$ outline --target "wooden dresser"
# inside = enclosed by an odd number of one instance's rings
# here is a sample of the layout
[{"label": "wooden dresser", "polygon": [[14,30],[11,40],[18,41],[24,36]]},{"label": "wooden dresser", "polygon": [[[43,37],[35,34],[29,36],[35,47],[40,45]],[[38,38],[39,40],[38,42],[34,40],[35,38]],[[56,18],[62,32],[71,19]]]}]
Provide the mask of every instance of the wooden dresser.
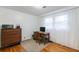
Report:
[{"label": "wooden dresser", "polygon": [[21,42],[21,28],[17,28],[13,29],[1,29],[1,46],[2,48],[5,47],[13,45]]}]

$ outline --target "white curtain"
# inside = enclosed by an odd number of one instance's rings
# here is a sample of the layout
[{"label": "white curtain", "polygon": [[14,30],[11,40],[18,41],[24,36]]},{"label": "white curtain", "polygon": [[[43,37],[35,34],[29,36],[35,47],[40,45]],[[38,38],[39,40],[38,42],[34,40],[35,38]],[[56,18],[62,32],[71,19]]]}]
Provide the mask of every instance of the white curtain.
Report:
[{"label": "white curtain", "polygon": [[61,15],[57,15],[53,17],[48,17],[44,18],[44,25],[46,28],[46,32],[49,32],[50,34],[50,40],[64,45],[68,45],[68,33],[69,29],[68,22],[68,15],[66,14],[59,14]]},{"label": "white curtain", "polygon": [[54,21],[53,17],[46,17],[48,18],[44,18],[44,25],[46,28],[46,32],[49,32],[50,34],[50,40],[53,41],[54,41]]},{"label": "white curtain", "polygon": [[55,19],[54,21],[55,23],[55,32],[53,33],[55,33],[54,37],[55,35],[55,39],[56,41],[54,42],[60,43],[60,44],[68,46],[69,42],[68,43],[69,35],[69,30],[68,19],[68,15],[66,14],[62,14],[55,16],[54,20]]}]

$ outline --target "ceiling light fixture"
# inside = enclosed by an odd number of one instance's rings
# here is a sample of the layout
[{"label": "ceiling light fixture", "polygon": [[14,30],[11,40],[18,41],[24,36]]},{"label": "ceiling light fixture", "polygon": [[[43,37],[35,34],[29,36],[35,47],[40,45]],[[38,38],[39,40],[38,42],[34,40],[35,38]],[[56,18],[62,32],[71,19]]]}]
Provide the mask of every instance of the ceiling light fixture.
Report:
[{"label": "ceiling light fixture", "polygon": [[48,6],[44,6],[41,8],[46,8]]},{"label": "ceiling light fixture", "polygon": [[48,7],[46,6],[34,6],[34,8],[40,9]]}]

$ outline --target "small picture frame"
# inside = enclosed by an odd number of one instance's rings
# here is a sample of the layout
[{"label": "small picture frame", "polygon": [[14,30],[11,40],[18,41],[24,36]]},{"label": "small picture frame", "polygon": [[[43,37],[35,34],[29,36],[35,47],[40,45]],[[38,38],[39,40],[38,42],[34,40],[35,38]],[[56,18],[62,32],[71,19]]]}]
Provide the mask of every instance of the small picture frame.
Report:
[{"label": "small picture frame", "polygon": [[16,26],[16,28],[20,28],[20,26]]}]

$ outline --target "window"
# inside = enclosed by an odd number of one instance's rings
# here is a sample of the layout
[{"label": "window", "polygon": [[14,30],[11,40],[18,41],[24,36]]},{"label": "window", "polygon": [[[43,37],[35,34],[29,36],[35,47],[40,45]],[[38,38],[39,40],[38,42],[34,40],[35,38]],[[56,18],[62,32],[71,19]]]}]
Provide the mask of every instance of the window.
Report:
[{"label": "window", "polygon": [[44,25],[46,28],[47,29],[52,29],[53,27],[53,18],[52,17],[50,18],[45,18],[44,21]]},{"label": "window", "polygon": [[56,16],[55,19],[55,29],[58,30],[68,30],[68,16],[66,15],[58,15],[60,16]]},{"label": "window", "polygon": [[44,18],[44,26],[47,28],[45,29],[49,29],[62,30],[68,30],[68,15],[66,14],[62,14],[64,15],[60,15],[53,17]]}]

